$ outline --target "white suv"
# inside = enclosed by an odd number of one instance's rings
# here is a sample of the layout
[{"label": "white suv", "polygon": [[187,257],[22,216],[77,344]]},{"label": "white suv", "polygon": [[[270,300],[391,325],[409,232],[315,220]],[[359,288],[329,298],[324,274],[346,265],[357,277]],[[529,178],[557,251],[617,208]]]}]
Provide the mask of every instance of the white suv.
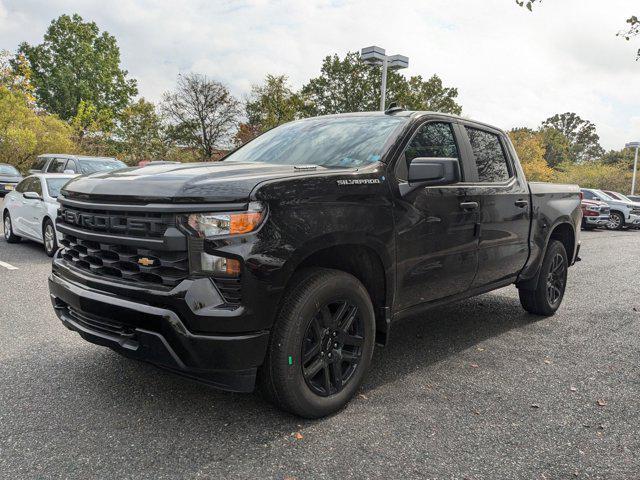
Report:
[{"label": "white suv", "polygon": [[634,228],[640,228],[640,203],[634,202],[627,198],[621,194],[613,192],[607,192],[595,189],[587,189],[583,188],[582,191],[584,198],[592,200],[599,200],[608,204],[610,208],[610,220],[606,228],[613,230],[619,230],[626,226]]}]

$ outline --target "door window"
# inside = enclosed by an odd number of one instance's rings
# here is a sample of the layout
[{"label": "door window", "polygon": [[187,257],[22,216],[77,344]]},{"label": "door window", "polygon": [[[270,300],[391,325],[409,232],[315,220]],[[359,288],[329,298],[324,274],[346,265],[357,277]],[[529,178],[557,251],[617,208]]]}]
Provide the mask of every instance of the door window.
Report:
[{"label": "door window", "polygon": [[41,198],[43,193],[42,188],[42,184],[40,178],[34,177],[33,176],[32,181],[32,182],[29,186],[29,191],[31,191],[35,192],[41,196]]},{"label": "door window", "polygon": [[36,170],[41,171],[43,170],[47,160],[47,157],[38,157],[34,162],[32,166],[32,170]]},{"label": "door window", "polygon": [[499,136],[496,134],[470,127],[466,127],[474,157],[476,162],[478,173],[478,178],[480,182],[498,183],[507,181],[511,176],[509,165],[500,140]]},{"label": "door window", "polygon": [[421,126],[407,146],[404,153],[405,161],[400,163],[400,167],[398,173],[398,177],[402,179],[406,179],[409,165],[414,158],[455,158],[459,160],[459,154],[452,126],[450,123],[438,122],[433,123],[428,123]]},{"label": "door window", "polygon": [[26,178],[17,184],[16,189],[15,187],[16,192],[23,193],[28,190],[26,190],[26,187],[29,185],[31,178]]},{"label": "door window", "polygon": [[586,199],[593,200],[598,198],[591,192],[587,190],[583,190],[582,193],[583,193],[583,197]]},{"label": "door window", "polygon": [[65,167],[65,170],[70,170],[74,172],[75,173],[79,172],[78,171],[75,160],[69,159]]},{"label": "door window", "polygon": [[56,158],[50,164],[47,170],[48,173],[63,173],[65,169],[65,166],[68,160],[64,159]]}]

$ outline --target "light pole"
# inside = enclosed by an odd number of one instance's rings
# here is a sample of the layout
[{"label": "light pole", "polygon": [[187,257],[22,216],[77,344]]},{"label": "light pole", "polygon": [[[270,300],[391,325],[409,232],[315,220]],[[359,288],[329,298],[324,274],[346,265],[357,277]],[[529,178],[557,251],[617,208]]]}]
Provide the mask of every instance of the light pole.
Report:
[{"label": "light pole", "polygon": [[375,46],[372,46],[361,49],[361,58],[368,64],[374,66],[380,65],[382,70],[381,89],[380,110],[385,111],[386,86],[387,76],[387,69],[396,70],[407,68],[409,64],[409,60],[407,56],[399,55],[387,56],[383,48]]},{"label": "light pole", "polygon": [[634,163],[632,180],[631,195],[634,195],[635,193],[636,178],[638,158],[638,151],[640,147],[640,142],[630,142],[625,145],[625,148],[635,148],[635,158]]}]

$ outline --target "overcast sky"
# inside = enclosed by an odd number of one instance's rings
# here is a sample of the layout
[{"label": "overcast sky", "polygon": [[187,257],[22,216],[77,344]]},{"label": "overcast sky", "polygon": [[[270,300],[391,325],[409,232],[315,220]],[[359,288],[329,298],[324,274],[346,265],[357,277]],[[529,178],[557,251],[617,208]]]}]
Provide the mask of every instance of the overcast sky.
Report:
[{"label": "overcast sky", "polygon": [[177,73],[192,71],[208,75],[227,84],[241,98],[268,73],[288,75],[296,89],[319,72],[322,57],[334,52],[341,55],[373,44],[410,57],[410,68],[403,71],[406,75],[441,76],[446,85],[458,87],[464,115],[508,129],[517,126],[535,127],[552,114],[573,111],[596,124],[604,148],[621,148],[627,140],[640,140],[640,61],[634,61],[640,42],[627,42],[615,36],[631,14],[637,14],[629,0],[546,0],[531,13],[515,6],[514,0],[351,0],[245,1],[105,0],[0,0],[0,49],[15,50],[20,42],[40,43],[49,21],[63,13],[77,13],[113,34],[119,42],[123,66],[138,80],[140,95],[155,101],[175,84]]}]

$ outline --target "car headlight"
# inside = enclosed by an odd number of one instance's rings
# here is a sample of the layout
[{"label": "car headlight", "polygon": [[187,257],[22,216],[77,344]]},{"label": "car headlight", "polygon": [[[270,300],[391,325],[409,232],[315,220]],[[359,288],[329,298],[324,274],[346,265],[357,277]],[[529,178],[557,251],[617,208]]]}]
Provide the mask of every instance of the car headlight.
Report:
[{"label": "car headlight", "polygon": [[186,219],[186,223],[189,228],[197,237],[204,238],[213,238],[223,236],[249,233],[257,229],[264,218],[265,214],[265,208],[260,202],[251,202],[247,211],[239,212],[219,213],[215,212],[209,213],[196,213],[188,215]]}]

